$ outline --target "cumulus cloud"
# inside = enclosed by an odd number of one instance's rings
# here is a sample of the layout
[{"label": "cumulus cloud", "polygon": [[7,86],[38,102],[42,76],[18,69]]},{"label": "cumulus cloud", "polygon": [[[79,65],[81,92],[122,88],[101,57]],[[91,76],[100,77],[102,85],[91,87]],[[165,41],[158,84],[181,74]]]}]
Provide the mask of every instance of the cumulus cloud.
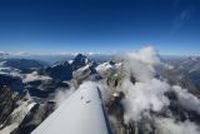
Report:
[{"label": "cumulus cloud", "polygon": [[124,117],[126,121],[129,121],[131,119],[137,121],[141,119],[141,113],[145,111],[149,111],[150,110],[158,112],[159,111],[165,106],[167,106],[169,105],[169,101],[164,94],[169,88],[169,86],[167,83],[160,81],[156,79],[153,79],[149,81],[144,83],[142,82],[138,82],[134,85],[129,81],[124,82],[122,86],[124,91],[126,95],[125,100],[124,98],[123,103],[125,107],[126,113]]},{"label": "cumulus cloud", "polygon": [[160,63],[160,59],[159,58],[156,50],[152,47],[146,47],[148,48],[144,48],[136,52],[130,53],[125,54],[123,58],[124,58],[125,62],[125,70],[129,73],[127,74],[132,74],[138,79],[136,80],[142,81],[146,81],[150,80],[154,77],[155,73],[155,71],[154,66],[159,64]]},{"label": "cumulus cloud", "polygon": [[132,53],[128,53],[124,56],[126,56],[126,58],[134,60],[140,61],[147,64],[155,65],[160,63],[160,60],[157,52],[154,47],[148,46],[150,47],[146,47],[137,51]]},{"label": "cumulus cloud", "polygon": [[196,111],[200,116],[200,100],[195,96],[187,91],[187,89],[184,89],[179,86],[173,86],[172,89],[173,90],[177,93],[179,103],[184,107],[189,110]]},{"label": "cumulus cloud", "polygon": [[156,121],[158,125],[158,133],[161,134],[199,134],[200,132],[199,128],[196,124],[192,122],[187,120],[184,122],[178,122],[173,119],[169,118],[157,118]]},{"label": "cumulus cloud", "polygon": [[[125,94],[125,98],[123,101],[123,103],[125,107],[125,115],[124,117],[126,121],[133,120],[137,121],[141,119],[141,114],[144,112],[149,112],[150,110],[158,112],[158,111],[162,110],[163,107],[169,105],[169,101],[168,98],[163,94],[170,89],[170,86],[165,82],[155,78],[155,74],[156,74],[154,66],[159,64],[160,60],[156,50],[152,47],[148,47],[140,50],[136,52],[132,53],[125,54],[124,59],[125,59],[124,66],[125,70],[127,73],[127,78],[124,79],[120,88]],[[130,75],[132,75],[136,78],[136,82],[134,85],[130,80]]]},{"label": "cumulus cloud", "polygon": [[[160,64],[160,60],[156,50],[151,47],[147,47],[133,53],[129,53],[124,56],[125,61],[124,64],[125,71],[127,72],[127,76],[123,81],[121,86],[119,89],[124,92],[125,96],[125,99],[123,100],[123,104],[125,108],[125,113],[124,118],[127,123],[130,120],[138,121],[140,120],[142,116],[141,115],[145,112],[149,113],[149,111],[160,112],[163,108],[167,108],[170,104],[170,99],[169,101],[168,97],[164,94],[172,90],[176,92],[178,96],[178,103],[179,103],[187,109],[190,110],[195,111],[200,114],[200,100],[195,96],[190,93],[185,89],[180,88],[182,87],[177,86],[173,86],[169,85],[166,81],[163,81],[158,78],[155,77],[156,73],[156,71],[155,66]],[[134,84],[130,80],[130,75],[133,75],[135,77],[136,81]]]}]

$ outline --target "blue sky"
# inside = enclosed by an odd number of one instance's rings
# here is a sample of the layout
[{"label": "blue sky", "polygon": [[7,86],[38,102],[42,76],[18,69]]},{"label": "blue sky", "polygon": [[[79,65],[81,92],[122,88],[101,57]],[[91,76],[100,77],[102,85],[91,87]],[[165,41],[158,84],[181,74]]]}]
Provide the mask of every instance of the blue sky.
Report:
[{"label": "blue sky", "polygon": [[149,45],[153,46],[160,51],[161,54],[185,55],[200,54],[200,0],[0,0],[0,50],[13,52],[20,51],[24,51],[34,53],[49,53],[72,52],[93,52],[110,53],[130,51]]}]

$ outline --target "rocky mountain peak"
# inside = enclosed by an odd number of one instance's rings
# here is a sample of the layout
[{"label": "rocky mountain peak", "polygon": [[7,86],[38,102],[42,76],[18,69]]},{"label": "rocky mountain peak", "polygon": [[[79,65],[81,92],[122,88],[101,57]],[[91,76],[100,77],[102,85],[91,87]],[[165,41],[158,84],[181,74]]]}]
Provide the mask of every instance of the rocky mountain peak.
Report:
[{"label": "rocky mountain peak", "polygon": [[79,54],[76,56],[75,57],[72,63],[71,62],[72,69],[73,71],[78,69],[92,62],[88,57],[82,54]]}]

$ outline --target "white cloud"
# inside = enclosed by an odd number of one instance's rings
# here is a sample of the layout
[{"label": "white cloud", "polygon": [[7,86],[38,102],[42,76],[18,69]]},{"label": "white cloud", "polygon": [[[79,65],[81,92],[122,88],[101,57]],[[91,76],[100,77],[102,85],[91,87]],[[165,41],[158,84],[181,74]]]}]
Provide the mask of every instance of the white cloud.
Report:
[{"label": "white cloud", "polygon": [[[152,47],[148,47],[141,50],[135,53],[130,53],[124,56],[125,61],[124,64],[125,70],[127,73],[127,77],[123,80],[122,85],[119,89],[124,92],[125,98],[123,101],[123,105],[125,109],[125,114],[124,116],[125,122],[129,122],[131,120],[136,121],[136,122],[141,120],[141,115],[145,113],[147,115],[151,115],[149,111],[160,112],[165,106],[165,108],[170,104],[170,100],[165,96],[165,92],[172,90],[177,92],[178,98],[178,102],[187,109],[195,111],[200,113],[200,103],[199,99],[190,93],[185,89],[178,86],[171,86],[166,81],[162,81],[155,77],[156,72],[155,65],[161,64],[157,53]],[[199,133],[197,129],[199,127],[194,123],[189,121],[181,122],[176,122],[172,119],[156,118],[158,125],[161,129],[159,129],[159,133],[164,134],[195,134]],[[136,82],[132,83],[130,80],[130,75],[132,75],[136,78]],[[155,118],[153,115],[151,118]]]},{"label": "white cloud", "polygon": [[136,80],[143,81],[147,81],[152,79],[153,77],[154,79],[155,71],[154,66],[160,64],[160,60],[156,51],[153,47],[146,47],[148,48],[144,48],[136,52],[130,53],[128,53],[124,55],[125,63],[125,70],[129,73],[127,74],[132,74],[138,79]]},{"label": "white cloud", "polygon": [[155,65],[160,63],[160,59],[159,59],[157,51],[153,48],[155,47],[148,46],[150,47],[146,47],[137,51],[138,52],[128,53],[127,52],[126,57],[131,60],[135,60],[140,61],[147,64]]},{"label": "white cloud", "polygon": [[156,79],[153,79],[149,81],[144,83],[142,82],[138,82],[134,85],[128,80],[123,83],[122,88],[124,89],[122,89],[125,93],[126,96],[124,100],[123,101],[123,105],[124,103],[126,113],[124,117],[126,121],[129,121],[130,119],[135,120],[135,121],[140,120],[141,116],[140,116],[142,112],[152,110],[158,112],[165,106],[167,106],[169,105],[169,101],[164,94],[169,88],[169,85],[166,83]]},{"label": "white cloud", "polygon": [[173,119],[169,118],[158,118],[160,119],[156,119],[156,120],[158,127],[158,133],[161,134],[199,134],[200,132],[199,127],[194,123],[187,120],[184,122],[177,122]]},{"label": "white cloud", "polygon": [[[170,86],[165,82],[159,80],[154,77],[156,73],[154,67],[154,66],[159,64],[160,60],[157,53],[154,48],[150,47],[147,47],[133,53],[129,53],[124,56],[125,61],[124,63],[125,71],[127,72],[127,76],[123,82],[122,81],[122,85],[120,88],[125,94],[125,98],[123,101],[123,103],[125,107],[125,115],[124,117],[126,121],[133,120],[137,121],[140,120],[141,116],[139,115],[145,111],[147,111],[152,110],[157,112],[159,111],[165,106],[169,105],[169,101],[168,99],[164,94],[165,92],[169,90]],[[134,85],[130,80],[130,75],[132,75],[136,78],[136,82]]]},{"label": "white cloud", "polygon": [[200,100],[195,96],[187,91],[187,89],[184,89],[179,86],[173,86],[172,89],[173,90],[177,93],[178,97],[178,99],[179,103],[187,109],[189,110],[196,111],[199,115],[200,113]]}]

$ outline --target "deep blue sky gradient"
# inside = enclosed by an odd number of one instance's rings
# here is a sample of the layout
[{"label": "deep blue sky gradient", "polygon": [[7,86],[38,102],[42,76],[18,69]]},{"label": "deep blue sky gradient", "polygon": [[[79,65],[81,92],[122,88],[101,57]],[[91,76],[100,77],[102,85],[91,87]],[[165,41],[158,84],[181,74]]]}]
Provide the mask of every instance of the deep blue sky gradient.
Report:
[{"label": "deep blue sky gradient", "polygon": [[96,52],[111,53],[129,51],[149,45],[154,46],[163,54],[176,54],[180,55],[184,54],[200,54],[200,0],[0,0],[0,51],[24,51],[34,53],[42,53],[79,52]]}]

